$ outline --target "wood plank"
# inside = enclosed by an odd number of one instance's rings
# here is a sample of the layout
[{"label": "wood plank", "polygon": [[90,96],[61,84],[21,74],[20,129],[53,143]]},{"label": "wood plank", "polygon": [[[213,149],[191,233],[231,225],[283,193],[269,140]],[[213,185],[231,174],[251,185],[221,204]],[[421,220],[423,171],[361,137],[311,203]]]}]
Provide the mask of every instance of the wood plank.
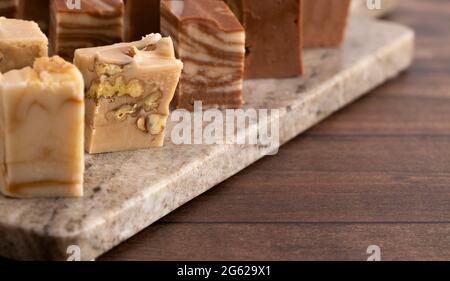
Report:
[{"label": "wood plank", "polygon": [[345,136],[314,136],[306,135],[296,139],[281,149],[277,157],[268,157],[230,179],[181,209],[162,220],[166,222],[335,222],[424,222],[429,221],[450,222],[450,190],[448,186],[450,179],[450,138],[445,137]]},{"label": "wood plank", "polygon": [[103,256],[100,260],[186,260],[190,261],[217,260],[231,261],[236,260],[254,260],[258,261],[271,260],[293,261],[298,260],[348,260],[365,261],[369,255],[365,252],[370,245],[378,245],[381,249],[381,260],[450,260],[450,225],[429,223],[421,224],[307,224],[284,223],[256,224],[215,223],[211,224],[195,223],[158,223],[145,232],[134,237],[126,244],[118,246],[114,251]]}]

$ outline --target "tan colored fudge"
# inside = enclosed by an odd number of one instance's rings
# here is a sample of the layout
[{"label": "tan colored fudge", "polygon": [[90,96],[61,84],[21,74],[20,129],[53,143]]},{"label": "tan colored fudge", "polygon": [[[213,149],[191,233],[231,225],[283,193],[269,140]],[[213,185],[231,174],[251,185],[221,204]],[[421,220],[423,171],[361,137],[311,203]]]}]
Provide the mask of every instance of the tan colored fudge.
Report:
[{"label": "tan colored fudge", "polygon": [[75,52],[74,63],[81,71],[85,80],[86,90],[86,150],[90,153],[99,153],[121,151],[163,146],[166,122],[169,114],[169,105],[173,97],[183,66],[182,62],[175,58],[173,43],[169,37],[163,38],[158,34],[151,34],[139,41],[95,48],[79,49]]},{"label": "tan colored fudge", "polygon": [[0,72],[3,73],[13,69],[20,69],[27,66],[32,66],[35,59],[39,57],[48,56],[48,41],[46,37],[39,28],[37,24],[31,21],[26,21],[14,19],[8,19],[0,16]]},{"label": "tan colored fudge", "polygon": [[10,197],[26,198],[35,197],[78,197],[83,195],[84,151],[83,147],[84,135],[84,84],[80,72],[71,64],[58,57],[49,58],[45,57],[36,60],[33,67],[27,67],[20,70],[13,70],[2,75],[0,79],[0,189],[3,194]]}]

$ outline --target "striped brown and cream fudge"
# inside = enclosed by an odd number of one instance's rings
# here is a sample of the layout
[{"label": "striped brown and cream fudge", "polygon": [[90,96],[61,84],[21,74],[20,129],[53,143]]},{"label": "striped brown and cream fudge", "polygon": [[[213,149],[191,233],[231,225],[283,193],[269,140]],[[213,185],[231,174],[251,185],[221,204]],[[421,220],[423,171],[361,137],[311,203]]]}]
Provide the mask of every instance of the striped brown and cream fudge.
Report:
[{"label": "striped brown and cream fudge", "polygon": [[33,66],[10,71],[0,76],[0,191],[6,196],[19,198],[44,197],[79,197],[83,195],[84,150],[83,144],[84,138],[84,85],[82,76],[76,67],[59,57],[44,57],[36,59]]},{"label": "striped brown and cream fudge", "polygon": [[115,43],[122,42],[124,38],[124,4],[122,0],[84,0],[80,2],[80,10],[75,6],[68,6],[65,0],[52,0],[50,12],[51,22],[49,35],[53,53],[61,56],[68,60],[72,60],[75,50],[79,48],[86,48],[98,46],[109,45]]},{"label": "striped brown and cream fudge", "polygon": [[304,18],[303,22],[304,28],[304,47],[307,48],[334,47],[338,47],[343,42],[349,14],[351,2],[351,0],[304,0],[304,8],[303,12]]},{"label": "striped brown and cream fudge", "polygon": [[122,43],[95,48],[79,49],[75,52],[75,64],[82,72],[86,85],[86,149],[90,154],[99,153],[141,149],[145,148],[162,146],[164,142],[166,121],[169,115],[169,105],[173,98],[183,67],[183,63],[176,59],[172,41],[169,37],[163,38],[158,34],[150,34],[139,41],[128,43]]},{"label": "striped brown and cream fudge", "polygon": [[18,8],[18,0],[0,0],[0,16],[3,16],[8,18],[12,18],[16,17],[16,15]]},{"label": "striped brown and cream fudge", "polygon": [[0,17],[0,74],[10,70],[23,68],[24,67],[33,65],[35,59],[41,57],[48,55],[48,41],[46,36],[44,35],[35,22],[15,19],[9,19],[4,17]]},{"label": "striped brown and cream fudge", "polygon": [[127,41],[131,41],[140,40],[144,36],[148,34],[155,33],[160,33],[160,0],[125,0],[126,7],[127,29]]},{"label": "striped brown and cream fudge", "polygon": [[269,78],[285,78],[298,76],[303,74],[302,45],[302,0],[282,0],[272,1],[250,0],[225,0],[244,26],[246,30],[246,55],[245,76],[250,79]]},{"label": "striped brown and cream fudge", "polygon": [[163,0],[161,4],[161,29],[163,34],[173,38],[177,53],[185,65],[175,99],[176,107],[185,109],[194,110],[194,101],[201,101],[204,108],[240,108],[243,104],[243,87],[245,52],[245,33],[244,29],[227,5],[223,1],[211,0],[196,0],[174,1]]},{"label": "striped brown and cream fudge", "polygon": [[35,21],[40,27],[44,32],[47,32],[49,27],[49,18],[50,0],[18,0],[19,2],[18,17],[22,19]]}]

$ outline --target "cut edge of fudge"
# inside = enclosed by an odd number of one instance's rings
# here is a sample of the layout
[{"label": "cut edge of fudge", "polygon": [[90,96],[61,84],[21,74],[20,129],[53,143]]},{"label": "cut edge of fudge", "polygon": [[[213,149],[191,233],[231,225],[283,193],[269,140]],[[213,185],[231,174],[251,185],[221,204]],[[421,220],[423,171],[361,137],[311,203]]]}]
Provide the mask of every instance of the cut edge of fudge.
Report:
[{"label": "cut edge of fudge", "polygon": [[346,30],[351,8],[351,0],[342,0],[338,1],[332,0],[315,0],[313,1],[303,0],[303,23],[304,29],[303,33],[304,41],[304,48],[332,48],[339,47],[343,42],[345,38]]},{"label": "cut edge of fudge", "polygon": [[233,13],[223,1],[206,0],[169,1],[165,0],[161,2],[161,29],[164,35],[169,35],[173,39],[178,57],[185,63],[175,99],[175,105],[179,108],[194,110],[194,101],[201,101],[204,108],[240,108],[244,104],[243,95],[243,86],[245,55],[245,30]]},{"label": "cut edge of fudge", "polygon": [[278,5],[273,5],[272,1],[248,0],[225,0],[225,1],[246,29],[246,51],[245,78],[248,79],[290,78],[299,76],[304,73],[303,58],[303,30],[302,26],[303,16],[302,12],[304,0],[278,0]]},{"label": "cut edge of fudge", "polygon": [[121,43],[108,46],[80,49],[75,52],[75,64],[80,70],[85,80],[86,86],[86,151],[91,154],[142,149],[153,147],[161,147],[164,142],[166,124],[169,114],[169,105],[173,98],[183,65],[175,56],[172,40],[168,37],[163,38],[158,34],[151,34],[138,41],[127,43]]},{"label": "cut edge of fudge", "polygon": [[[8,197],[21,198],[50,197],[83,197],[84,147],[83,143],[84,95],[84,84],[81,74],[76,67],[59,57],[49,57],[37,58],[33,66],[17,70],[13,70],[0,75],[0,162],[0,187],[1,193]],[[36,130],[32,138],[22,135]],[[54,123],[44,121],[54,118]],[[21,112],[27,115],[22,117],[18,116]],[[11,112],[12,108],[17,111]]]}]

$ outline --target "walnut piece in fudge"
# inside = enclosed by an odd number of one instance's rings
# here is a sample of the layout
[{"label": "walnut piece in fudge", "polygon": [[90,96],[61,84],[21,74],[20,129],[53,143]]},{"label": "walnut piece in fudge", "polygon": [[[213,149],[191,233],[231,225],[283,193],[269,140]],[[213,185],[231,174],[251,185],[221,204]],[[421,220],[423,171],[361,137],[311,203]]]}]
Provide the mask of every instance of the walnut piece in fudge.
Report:
[{"label": "walnut piece in fudge", "polygon": [[124,4],[122,0],[82,0],[80,9],[74,9],[66,4],[66,0],[52,0],[50,13],[51,21],[49,36],[53,47],[52,52],[59,55],[68,60],[72,60],[76,49],[83,48],[107,45],[123,41],[124,37]]},{"label": "walnut piece in fudge", "polygon": [[303,0],[304,18],[303,22],[304,30],[304,47],[307,48],[334,47],[338,47],[343,41],[347,24],[347,19],[349,15],[351,0]]},{"label": "walnut piece in fudge", "polygon": [[76,67],[59,57],[44,57],[36,59],[33,68],[27,67],[20,70],[13,70],[0,76],[0,189],[3,194],[10,197],[26,198],[35,197],[78,197],[83,195],[84,148],[84,85],[82,77]]},{"label": "walnut piece in fudge", "polygon": [[18,1],[20,0],[0,0],[0,16],[9,17],[7,18],[12,18],[16,17],[18,9]]},{"label": "walnut piece in fudge", "polygon": [[175,92],[183,66],[182,62],[176,59],[172,41],[169,37],[163,38],[158,34],[150,34],[139,41],[95,48],[79,49],[75,52],[75,64],[81,71],[85,80],[86,88],[86,150],[90,153],[99,153],[121,151],[163,146],[166,122],[169,115],[169,106]]},{"label": "walnut piece in fudge", "polygon": [[26,21],[14,19],[8,19],[0,16],[0,72],[2,73],[14,69],[19,69],[28,66],[32,66],[35,59],[39,57],[48,56],[48,41],[46,37],[39,28],[37,24],[31,21]]},{"label": "walnut piece in fudge", "polygon": [[184,67],[177,93],[175,100],[178,108],[193,110],[195,101],[201,101],[205,108],[215,107],[224,108],[240,108],[243,104],[243,86],[245,55],[245,33],[244,29],[227,5],[223,1],[211,0],[192,0],[178,1],[161,1],[161,30],[164,35],[169,35],[174,40],[178,56],[184,63]]},{"label": "walnut piece in fudge", "polygon": [[282,0],[272,1],[250,0],[225,0],[246,29],[246,54],[245,75],[248,79],[271,78],[281,78],[294,77],[303,74],[302,45],[302,0]]}]

